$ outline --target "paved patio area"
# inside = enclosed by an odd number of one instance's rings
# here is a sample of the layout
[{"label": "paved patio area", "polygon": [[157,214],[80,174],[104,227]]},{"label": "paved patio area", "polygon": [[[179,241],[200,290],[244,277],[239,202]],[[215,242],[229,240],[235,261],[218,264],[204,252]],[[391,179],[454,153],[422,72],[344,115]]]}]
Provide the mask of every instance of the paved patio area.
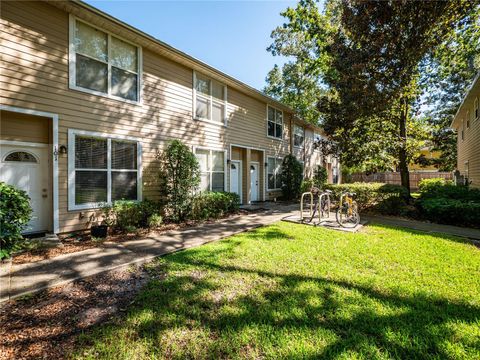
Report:
[{"label": "paved patio area", "polygon": [[133,264],[140,264],[162,255],[197,246],[275,222],[297,210],[298,205],[266,204],[262,205],[264,210],[211,223],[206,223],[199,226],[157,234],[152,234],[146,238],[116,243],[107,243],[101,248],[93,248],[36,262],[24,264],[15,264],[5,263],[0,265],[0,302],[51,287],[67,283],[75,280]]}]

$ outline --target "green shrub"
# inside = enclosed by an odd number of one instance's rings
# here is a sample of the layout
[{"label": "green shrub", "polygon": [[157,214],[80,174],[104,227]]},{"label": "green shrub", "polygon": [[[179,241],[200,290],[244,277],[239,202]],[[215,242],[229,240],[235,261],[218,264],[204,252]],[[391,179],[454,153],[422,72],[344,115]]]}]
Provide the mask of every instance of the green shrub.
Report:
[{"label": "green shrub", "polygon": [[404,199],[407,192],[404,187],[397,185],[378,183],[360,183],[347,184],[327,184],[323,187],[326,189],[332,190],[334,199],[339,200],[341,193],[346,191],[356,193],[355,199],[357,202],[360,210],[371,210],[390,215],[398,215],[406,204]]},{"label": "green shrub", "polygon": [[301,185],[303,178],[303,168],[301,164],[292,154],[288,154],[288,155],[284,157],[281,167],[281,171],[282,193],[284,198],[288,200],[296,199],[299,195],[301,190]]},{"label": "green shrub", "polygon": [[12,252],[20,248],[23,239],[21,232],[25,229],[27,224],[30,220],[32,211],[27,193],[3,182],[0,182],[0,260],[4,258],[10,257]]},{"label": "green shrub", "polygon": [[205,192],[197,195],[193,198],[190,217],[195,220],[204,220],[212,218],[218,218],[238,210],[240,203],[240,199],[238,194],[225,192]]},{"label": "green shrub", "polygon": [[152,215],[148,217],[147,221],[149,229],[150,228],[157,228],[162,225],[163,221],[163,217],[159,214],[152,214]]},{"label": "green shrub", "polygon": [[166,212],[173,221],[184,220],[188,212],[191,205],[192,193],[200,183],[200,178],[199,165],[197,159],[188,146],[184,144],[179,140],[172,140],[169,144],[161,156],[160,183],[161,192],[164,197]]},{"label": "green shrub", "polygon": [[418,206],[423,217],[428,220],[439,223],[461,226],[480,227],[480,202],[455,199],[442,198],[426,198],[419,201]]},{"label": "green shrub", "polygon": [[301,188],[301,189],[300,193],[309,192],[312,187],[316,185],[313,179],[305,179],[302,181]]},{"label": "green shrub", "polygon": [[160,223],[162,222],[162,218],[160,215],[160,207],[157,203],[147,200],[139,202],[133,201],[121,200],[116,202],[111,206],[107,206],[103,207],[104,223],[121,231],[131,232],[138,228],[146,228],[150,227],[150,222],[153,216],[160,216]]},{"label": "green shrub", "polygon": [[322,188],[327,183],[328,175],[327,170],[322,166],[318,165],[314,171],[314,175],[313,180],[317,187]]},{"label": "green shrub", "polygon": [[420,199],[433,198],[439,198],[454,199],[470,201],[475,201],[480,202],[480,189],[472,189],[466,186],[453,184],[452,182],[444,179],[438,178],[431,179],[424,179],[420,181],[419,185]]}]

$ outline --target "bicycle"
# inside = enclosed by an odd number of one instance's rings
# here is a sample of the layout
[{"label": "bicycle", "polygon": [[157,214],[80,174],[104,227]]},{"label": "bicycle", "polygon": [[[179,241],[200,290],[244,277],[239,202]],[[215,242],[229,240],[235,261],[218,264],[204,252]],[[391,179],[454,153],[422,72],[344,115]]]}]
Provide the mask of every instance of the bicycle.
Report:
[{"label": "bicycle", "polygon": [[336,219],[339,225],[346,228],[353,228],[357,226],[360,222],[360,216],[358,212],[358,207],[356,201],[353,200],[353,197],[357,194],[349,192],[345,192],[341,194],[340,199],[339,206],[336,213]]}]

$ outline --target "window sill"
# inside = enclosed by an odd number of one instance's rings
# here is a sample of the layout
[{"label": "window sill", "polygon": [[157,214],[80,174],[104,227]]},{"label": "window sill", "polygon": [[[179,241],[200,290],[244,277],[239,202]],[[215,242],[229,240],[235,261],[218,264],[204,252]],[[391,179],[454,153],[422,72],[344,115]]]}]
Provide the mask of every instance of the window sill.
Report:
[{"label": "window sill", "polygon": [[134,101],[132,100],[126,99],[112,95],[107,94],[97,91],[84,88],[69,84],[69,89],[71,90],[78,91],[84,93],[97,96],[126,103],[134,105],[141,105],[143,104],[142,100],[138,101]]},{"label": "window sill", "polygon": [[199,121],[208,123],[213,125],[225,127],[226,129],[227,125],[224,123],[220,123],[204,118],[196,117],[192,117],[194,121]]},{"label": "window sill", "polygon": [[276,137],[268,135],[267,134],[267,138],[269,138],[273,140],[282,141],[284,140],[283,137],[281,138]]},{"label": "window sill", "polygon": [[277,192],[283,190],[280,188],[276,189],[267,189],[267,192]]}]

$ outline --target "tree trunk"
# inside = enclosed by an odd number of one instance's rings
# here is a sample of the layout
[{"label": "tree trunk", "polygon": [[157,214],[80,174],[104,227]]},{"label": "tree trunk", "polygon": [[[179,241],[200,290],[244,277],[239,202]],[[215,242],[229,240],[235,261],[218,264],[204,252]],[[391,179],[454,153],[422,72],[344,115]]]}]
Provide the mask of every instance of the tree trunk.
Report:
[{"label": "tree trunk", "polygon": [[411,199],[410,198],[410,189],[409,174],[407,158],[407,132],[406,128],[408,115],[408,102],[406,97],[403,97],[401,101],[401,109],[399,123],[400,140],[399,159],[399,168],[401,180],[401,185],[407,189],[407,200]]}]

